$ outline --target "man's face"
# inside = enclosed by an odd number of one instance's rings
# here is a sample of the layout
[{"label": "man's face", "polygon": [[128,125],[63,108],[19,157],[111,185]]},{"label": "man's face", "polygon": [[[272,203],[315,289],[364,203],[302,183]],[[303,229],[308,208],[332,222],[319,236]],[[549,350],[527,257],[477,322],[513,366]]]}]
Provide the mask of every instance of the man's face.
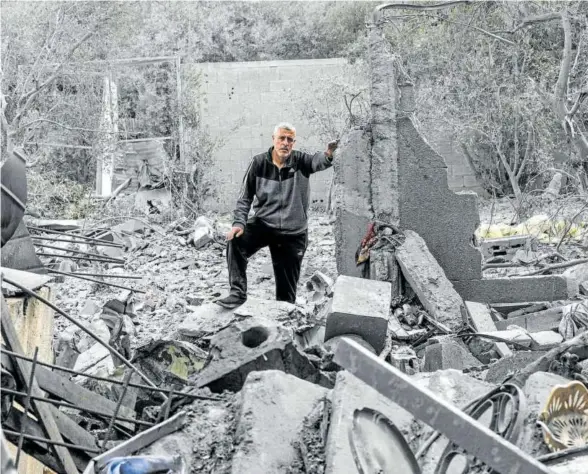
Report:
[{"label": "man's face", "polygon": [[282,159],[287,158],[290,154],[296,140],[295,132],[282,129],[278,129],[277,133],[273,134],[272,136],[274,148],[278,156]]}]

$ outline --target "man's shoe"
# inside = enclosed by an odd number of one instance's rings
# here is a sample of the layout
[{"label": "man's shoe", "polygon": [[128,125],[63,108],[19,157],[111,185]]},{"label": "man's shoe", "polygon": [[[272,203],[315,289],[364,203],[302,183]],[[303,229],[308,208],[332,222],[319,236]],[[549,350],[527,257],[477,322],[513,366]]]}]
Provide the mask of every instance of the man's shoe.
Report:
[{"label": "man's shoe", "polygon": [[231,294],[226,297],[221,299],[216,300],[215,303],[223,307],[228,309],[232,309],[237,307],[241,305],[246,301],[247,297],[239,297],[239,296]]}]

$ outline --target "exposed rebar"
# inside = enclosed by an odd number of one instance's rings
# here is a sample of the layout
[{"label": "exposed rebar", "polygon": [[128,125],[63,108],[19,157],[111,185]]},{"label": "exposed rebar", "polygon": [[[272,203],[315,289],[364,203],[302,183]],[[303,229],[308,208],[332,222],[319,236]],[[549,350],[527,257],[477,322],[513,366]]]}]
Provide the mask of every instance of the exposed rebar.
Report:
[{"label": "exposed rebar", "polygon": [[97,280],[93,278],[84,277],[77,274],[51,269],[49,272],[61,275],[77,278],[82,280],[86,280],[92,282],[102,284],[113,287],[132,291],[138,293],[146,293],[146,291],[136,289],[122,285],[118,285],[113,283],[107,282],[101,280]]},{"label": "exposed rebar", "polygon": [[[2,273],[2,279],[9,284],[18,288],[27,294],[37,299],[67,319],[85,332],[115,355],[128,367],[133,370],[149,385],[153,387],[157,387],[154,383],[118,351],[103,340],[91,330],[74,318],[43,297],[24,286],[6,277]],[[160,395],[167,401],[167,397],[163,394]]]},{"label": "exposed rebar", "polygon": [[15,461],[15,465],[18,472],[21,451],[22,449],[24,432],[26,429],[30,407],[31,394],[34,381],[34,375],[36,368],[37,364],[38,352],[38,345],[35,348],[27,389],[26,395],[24,403],[24,410],[21,417],[21,424],[19,436]]}]

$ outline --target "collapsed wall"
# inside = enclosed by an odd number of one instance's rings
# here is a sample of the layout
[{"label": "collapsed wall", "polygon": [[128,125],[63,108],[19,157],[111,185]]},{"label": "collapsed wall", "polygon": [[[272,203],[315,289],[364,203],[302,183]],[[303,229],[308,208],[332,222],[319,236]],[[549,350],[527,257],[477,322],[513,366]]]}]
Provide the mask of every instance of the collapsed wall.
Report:
[{"label": "collapsed wall", "polygon": [[397,226],[401,229],[414,231],[423,238],[428,248],[462,298],[486,303],[565,299],[576,291],[562,276],[509,279],[483,279],[481,266],[482,255],[474,245],[473,236],[479,224],[476,194],[469,192],[456,194],[448,188],[447,166],[442,156],[435,151],[419,133],[412,120],[414,109],[413,89],[411,84],[397,84],[393,56],[380,29],[372,26],[369,35],[371,77],[371,102],[372,122],[364,129],[350,130],[342,140],[336,163],[335,198],[335,211],[337,219],[335,226],[337,268],[340,275],[362,276],[356,264],[356,252],[370,222],[379,221]]}]

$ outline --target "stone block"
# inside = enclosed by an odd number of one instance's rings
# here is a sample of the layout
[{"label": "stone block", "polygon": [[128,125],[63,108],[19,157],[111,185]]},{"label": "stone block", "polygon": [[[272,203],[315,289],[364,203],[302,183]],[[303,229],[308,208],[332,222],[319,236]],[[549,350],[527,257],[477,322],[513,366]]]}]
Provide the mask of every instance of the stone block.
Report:
[{"label": "stone block", "polygon": [[279,371],[270,370],[262,372],[252,372],[248,376],[242,390],[240,410],[235,437],[235,451],[232,461],[232,473],[239,474],[277,473],[286,472],[299,455],[294,444],[300,437],[304,420],[321,400],[326,397],[328,390]]},{"label": "stone block", "polygon": [[477,367],[483,364],[471,354],[468,349],[455,341],[448,340],[426,346],[423,366],[423,371],[428,372],[433,372],[439,370],[451,369],[462,370],[466,368]]},{"label": "stone block", "polygon": [[396,258],[404,276],[418,297],[422,304],[432,317],[452,330],[458,329],[463,323],[462,309],[464,304],[461,298],[445,275],[444,271],[430,252],[423,238],[413,231],[405,231],[406,241],[396,250]]},{"label": "stone block", "polygon": [[563,342],[563,337],[558,332],[552,331],[541,331],[528,334],[531,338],[531,348],[534,350],[548,350],[553,348],[557,346]]},{"label": "stone block", "polygon": [[292,337],[291,331],[265,318],[252,317],[242,321],[237,321],[214,336],[211,341],[208,363],[196,376],[192,377],[197,387],[207,387],[214,392],[220,392],[224,390],[239,391],[243,385],[248,374],[253,371],[280,370],[294,375],[302,379],[321,384],[330,388],[331,382],[295,347]]},{"label": "stone block", "polygon": [[570,282],[558,275],[556,276],[516,277],[507,278],[462,280],[452,279],[452,283],[454,287],[464,300],[486,303],[506,303],[536,301],[553,301],[571,298],[576,294],[578,289],[574,282]]},{"label": "stone block", "polygon": [[546,351],[517,351],[511,356],[504,357],[490,366],[485,380],[490,383],[499,384],[503,382],[510,375],[514,374],[516,371],[525,367],[529,364],[535,361],[546,353]]},{"label": "stone block", "polygon": [[355,334],[360,336],[368,342],[378,353],[383,349],[386,337],[390,304],[391,304],[391,283],[358,278],[341,275],[337,278],[334,288],[334,295],[330,312],[326,325],[325,340],[344,334]]},{"label": "stone block", "polygon": [[178,329],[179,333],[183,336],[189,337],[200,338],[205,336],[214,334],[229,325],[233,317],[233,312],[214,303],[209,303],[198,307],[182,321]]}]

